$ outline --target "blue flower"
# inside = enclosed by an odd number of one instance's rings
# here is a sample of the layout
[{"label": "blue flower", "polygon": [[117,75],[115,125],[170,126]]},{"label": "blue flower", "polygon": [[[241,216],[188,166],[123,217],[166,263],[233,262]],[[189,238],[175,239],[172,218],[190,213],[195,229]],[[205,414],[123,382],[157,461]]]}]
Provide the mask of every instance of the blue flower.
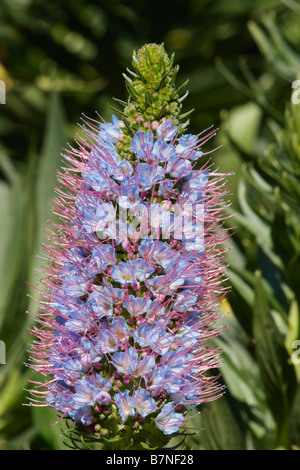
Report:
[{"label": "blue flower", "polygon": [[150,165],[146,163],[142,163],[137,166],[137,182],[139,186],[145,190],[147,190],[151,188],[155,183],[164,179],[164,169],[160,166]]},{"label": "blue flower", "polygon": [[187,159],[179,158],[176,156],[172,158],[168,161],[168,162],[166,170],[166,173],[170,174],[171,177],[178,178],[183,177],[190,173],[192,168],[191,165],[190,161]]},{"label": "blue flower", "polygon": [[157,133],[158,137],[163,139],[166,141],[171,141],[176,135],[178,131],[177,127],[175,126],[172,120],[166,120],[160,124],[157,129]]},{"label": "blue flower", "polygon": [[188,134],[183,134],[179,139],[178,143],[176,147],[176,153],[182,158],[187,158],[191,161],[194,161],[199,159],[203,154],[203,152],[198,150],[197,148],[198,138],[196,135]]},{"label": "blue flower", "polygon": [[138,202],[140,201],[140,199],[139,195],[140,191],[139,187],[135,184],[130,184],[132,185],[127,186],[118,188],[118,192],[119,196],[118,203],[121,208],[126,209],[130,208]]},{"label": "blue flower", "polygon": [[152,303],[151,299],[147,298],[138,297],[138,298],[130,294],[126,300],[124,300],[124,306],[130,314],[134,316],[141,315],[148,311]]},{"label": "blue flower", "polygon": [[121,134],[120,127],[120,123],[116,116],[112,115],[112,123],[106,123],[100,124],[100,127],[99,138],[105,142],[110,142],[115,145],[118,141]]},{"label": "blue flower", "polygon": [[165,181],[160,182],[159,185],[158,195],[161,196],[167,196],[174,188],[174,180],[166,179],[163,180]]},{"label": "blue flower", "polygon": [[153,368],[155,365],[155,359],[153,356],[145,354],[139,357],[138,360],[134,361],[130,367],[130,374],[134,377],[144,377],[149,373],[150,373]]},{"label": "blue flower", "polygon": [[141,256],[146,257],[150,260],[154,260],[157,263],[165,269],[170,263],[174,263],[180,259],[180,255],[177,253],[171,250],[168,244],[157,240],[145,239],[140,243],[139,252]]},{"label": "blue flower", "polygon": [[175,296],[176,300],[173,305],[174,309],[179,312],[184,312],[189,308],[193,306],[195,307],[196,303],[198,299],[198,295],[196,295],[193,291],[184,289],[176,297]]},{"label": "blue flower", "polygon": [[180,427],[184,421],[183,415],[175,412],[174,407],[175,405],[171,402],[164,405],[155,420],[156,425],[159,429],[163,431],[163,433],[167,435],[172,434],[179,431]]},{"label": "blue flower", "polygon": [[89,299],[89,305],[97,318],[100,318],[104,316],[112,316],[113,314],[113,303],[112,299],[106,296],[104,291],[100,288],[99,288],[97,289],[96,289],[90,294]]},{"label": "blue flower", "polygon": [[147,162],[147,156],[150,156],[153,147],[154,137],[152,133],[150,132],[138,131],[131,141],[131,146],[130,144],[129,150],[135,153],[139,159],[146,160]]},{"label": "blue flower", "polygon": [[160,162],[167,162],[170,160],[174,159],[176,155],[176,151],[174,145],[170,144],[163,140],[156,140],[154,144],[151,155],[151,160],[157,161]]},{"label": "blue flower", "polygon": [[84,178],[86,182],[88,182],[95,191],[103,192],[104,191],[110,190],[112,186],[112,182],[108,179],[104,171],[96,170],[92,170],[88,169],[90,170],[84,174],[83,175]]},{"label": "blue flower", "polygon": [[98,340],[98,345],[100,350],[103,354],[110,353],[117,351],[119,347],[119,342],[118,338],[114,332],[110,330],[106,329],[104,329],[99,333]]},{"label": "blue flower", "polygon": [[118,282],[122,284],[138,282],[143,281],[153,273],[154,268],[142,259],[137,259],[128,263],[122,262],[121,261],[118,265],[114,266],[111,272],[111,276],[113,277],[114,281]]},{"label": "blue flower", "polygon": [[204,204],[205,200],[206,187],[209,179],[209,173],[206,171],[186,176],[183,185],[183,190],[181,194],[181,198],[185,201],[200,204]]},{"label": "blue flower", "polygon": [[113,144],[109,141],[103,141],[102,143],[100,139],[100,144],[91,153],[91,159],[87,168],[86,171],[87,175],[90,168],[91,171],[96,170],[107,176],[114,175],[115,172],[118,172],[119,166],[121,162],[119,155],[116,150]]},{"label": "blue flower", "polygon": [[153,399],[148,391],[142,388],[139,388],[134,394],[132,398],[132,404],[133,406],[136,410],[142,417],[146,417],[147,415],[156,411],[157,409],[157,405],[154,399]]},{"label": "blue flower", "polygon": [[97,338],[90,339],[86,337],[82,337],[80,341],[80,345],[81,355],[84,357],[88,357],[91,364],[99,362],[102,358],[104,354],[100,351],[99,344]]},{"label": "blue flower", "polygon": [[77,268],[73,267],[69,267],[66,269],[60,275],[62,282],[60,289],[67,295],[71,297],[80,297],[84,295],[87,291],[90,283],[91,282],[91,278],[86,277],[86,273],[82,274],[83,273],[78,272]]},{"label": "blue flower", "polygon": [[125,422],[128,416],[132,416],[136,413],[135,412],[133,405],[133,401],[129,394],[131,392],[127,389],[125,389],[124,392],[120,392],[115,395],[114,400],[114,401],[118,408],[119,413],[123,421],[124,422]]},{"label": "blue flower", "polygon": [[100,272],[104,272],[108,266],[115,264],[116,261],[115,256],[115,252],[114,248],[110,245],[106,245],[98,245],[93,249],[92,254],[87,265],[88,272],[95,276],[97,274]]},{"label": "blue flower", "polygon": [[[166,329],[161,325],[157,325],[151,326],[147,323],[143,323],[133,334],[135,340],[143,347],[149,346],[153,351],[157,353],[162,354],[166,353],[170,348],[174,342],[174,338],[172,334],[167,333]],[[153,366],[156,364],[154,362]]]},{"label": "blue flower", "polygon": [[111,324],[112,330],[119,340],[122,341],[132,335],[131,331],[128,326],[126,321],[124,317],[118,316],[120,317],[115,317],[111,320]]},{"label": "blue flower", "polygon": [[95,421],[95,417],[93,417],[92,412],[92,407],[90,406],[84,405],[86,406],[83,406],[78,409],[70,407],[69,411],[68,412],[69,416],[77,423],[81,422],[84,426],[89,426]]},{"label": "blue flower", "polygon": [[115,397],[115,402],[118,408],[120,414],[124,422],[128,416],[134,416],[137,411],[142,417],[146,417],[147,415],[156,411],[157,407],[156,403],[153,398],[151,398],[150,394],[146,389],[140,388],[131,396],[129,395],[130,391],[126,389],[123,393],[119,392]]},{"label": "blue flower", "polygon": [[106,404],[109,399],[110,402],[110,396],[108,392],[112,387],[112,386],[109,380],[102,377],[96,373],[96,376],[86,376],[79,380],[74,384],[75,390],[76,388],[76,393],[73,394],[72,399],[75,407],[80,407],[88,405],[91,406],[97,403],[102,403]]},{"label": "blue flower", "polygon": [[113,175],[113,177],[117,180],[121,182],[125,182],[129,180],[134,170],[133,169],[132,165],[126,160],[122,160],[114,170]]},{"label": "blue flower", "polygon": [[138,354],[137,352],[134,348],[130,347],[125,351],[123,352],[115,352],[112,356],[112,362],[113,364],[119,372],[124,373],[130,373],[132,369],[133,368],[137,365],[138,361]]}]

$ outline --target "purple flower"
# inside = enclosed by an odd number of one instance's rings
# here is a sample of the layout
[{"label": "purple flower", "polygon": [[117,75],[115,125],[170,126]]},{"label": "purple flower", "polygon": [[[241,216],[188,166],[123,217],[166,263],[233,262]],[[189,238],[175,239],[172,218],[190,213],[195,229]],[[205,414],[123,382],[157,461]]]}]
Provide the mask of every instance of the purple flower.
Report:
[{"label": "purple flower", "polygon": [[175,412],[174,408],[174,404],[171,402],[163,406],[163,407],[158,415],[155,420],[156,426],[164,432],[164,434],[171,434],[175,433],[179,431],[179,427],[183,424],[184,418],[182,414]]},{"label": "purple flower", "polygon": [[142,163],[137,166],[137,182],[138,186],[144,190],[147,190],[151,188],[156,183],[163,180],[164,178],[164,169],[160,166],[158,166],[150,165],[146,163]]},{"label": "purple flower", "polygon": [[139,327],[133,335],[135,339],[140,345],[144,347],[149,346],[153,351],[163,355],[167,350],[168,352],[174,341],[174,335],[168,333],[162,325],[157,325],[151,326],[145,323]]},{"label": "purple flower", "polygon": [[118,372],[125,373],[131,373],[132,369],[133,368],[137,365],[138,361],[138,354],[137,352],[134,348],[130,347],[125,351],[123,352],[117,352],[112,355],[112,363],[117,370]]},{"label": "purple flower", "polygon": [[[189,419],[185,406],[195,406],[221,394],[214,377],[206,376],[207,369],[218,366],[218,353],[207,346],[208,341],[219,332],[211,327],[217,318],[218,295],[224,295],[219,278],[222,272],[220,237],[217,232],[223,223],[220,200],[223,191],[205,168],[196,171],[194,164],[201,157],[200,144],[204,140],[192,134],[185,134],[176,117],[148,118],[158,111],[148,103],[161,93],[159,89],[146,101],[150,110],[147,119],[138,112],[121,122],[113,115],[111,123],[88,123],[86,140],[78,150],[67,151],[65,173],[60,173],[59,180],[63,187],[54,203],[62,222],[54,225],[58,235],[51,234],[49,247],[45,247],[50,263],[44,270],[42,297],[37,315],[41,328],[33,330],[38,338],[33,347],[34,369],[43,375],[43,380],[32,393],[35,398],[45,395],[45,402],[63,417],[73,421],[76,429],[90,432],[107,443],[120,436],[124,444],[128,436],[138,443],[150,432],[154,440],[177,433]],[[126,112],[131,113],[134,103],[130,103]],[[162,110],[167,113],[171,106],[163,105]]]},{"label": "purple flower", "polygon": [[124,302],[124,306],[130,314],[134,316],[141,315],[148,311],[150,307],[152,302],[151,299],[147,298],[142,298],[138,297],[138,298],[132,295],[129,295],[127,299]]},{"label": "purple flower", "polygon": [[128,416],[132,416],[136,413],[135,412],[133,405],[132,397],[129,396],[130,392],[127,388],[123,393],[121,392],[117,393],[114,398],[115,404],[117,405],[119,413],[121,417],[123,422],[125,422]]},{"label": "purple flower", "polygon": [[110,143],[115,144],[118,142],[119,138],[122,134],[120,130],[120,123],[118,119],[113,114],[112,119],[112,123],[106,123],[100,124],[100,129],[99,138],[106,142],[112,142]]},{"label": "purple flower", "polygon": [[119,347],[119,341],[117,335],[112,331],[107,329],[103,329],[105,330],[100,331],[98,338],[98,343],[100,350],[103,354],[117,351]]},{"label": "purple flower", "polygon": [[146,160],[147,162],[147,156],[151,154],[152,149],[154,140],[154,135],[150,132],[139,131],[136,134],[133,138],[130,145],[129,150],[135,153],[139,159]]},{"label": "purple flower", "polygon": [[147,416],[147,415],[156,411],[157,409],[157,405],[155,401],[151,396],[149,392],[142,388],[139,388],[138,391],[134,392],[132,396],[129,395],[129,390],[125,390],[125,392],[117,394],[115,398],[115,402],[118,407],[121,416],[124,422],[128,416],[132,416],[136,413],[143,417]]},{"label": "purple flower", "polygon": [[107,404],[111,399],[109,394],[109,390],[113,387],[112,386],[109,380],[102,377],[98,375],[90,377],[91,376],[84,377],[76,382],[76,393],[72,397],[73,402],[75,406],[79,407],[87,405],[92,406],[95,402],[100,403]]},{"label": "purple flower", "polygon": [[157,135],[161,138],[166,141],[170,141],[174,139],[174,138],[178,132],[178,130],[171,120],[165,120],[158,126],[157,131]]},{"label": "purple flower", "polygon": [[163,140],[156,140],[154,144],[151,155],[151,160],[157,161],[160,162],[166,162],[172,159],[176,156],[176,151],[175,147],[171,144],[170,144]]},{"label": "purple flower", "polygon": [[151,413],[155,412],[157,409],[157,405],[154,399],[153,399],[148,391],[142,388],[139,388],[134,394],[132,398],[132,405],[141,416],[144,417]]},{"label": "purple flower", "polygon": [[145,262],[141,259],[137,259],[128,263],[122,262],[113,268],[111,273],[113,280],[122,284],[131,283],[136,282],[143,281],[151,275],[154,270],[152,266]]},{"label": "purple flower", "polygon": [[113,303],[112,298],[108,297],[107,296],[105,292],[100,288],[96,289],[90,294],[89,299],[89,304],[95,315],[99,318],[103,317],[104,316],[112,316],[113,314]]}]

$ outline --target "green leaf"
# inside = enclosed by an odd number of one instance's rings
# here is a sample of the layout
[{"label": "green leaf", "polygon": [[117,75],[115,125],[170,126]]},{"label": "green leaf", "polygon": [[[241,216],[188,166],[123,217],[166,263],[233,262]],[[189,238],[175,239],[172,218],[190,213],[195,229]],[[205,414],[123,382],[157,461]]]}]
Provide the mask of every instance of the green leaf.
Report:
[{"label": "green leaf", "polygon": [[205,450],[244,450],[246,446],[242,419],[239,413],[239,407],[237,402],[227,393],[226,395],[213,402],[211,402],[205,405],[202,415],[202,424],[203,428],[202,443]]},{"label": "green leaf", "polygon": [[[0,306],[0,331],[4,320],[9,323],[14,319],[14,312],[11,307],[11,301],[16,295],[16,285],[20,277],[20,266],[21,268],[20,260],[23,259],[23,253],[25,250],[24,241],[20,235],[24,230],[24,214],[26,214],[26,205],[23,197],[23,178],[11,162],[7,155],[1,152],[0,157],[0,168],[6,177],[6,181],[0,181],[0,192],[1,202],[0,209],[1,225],[2,229],[0,235],[0,283],[1,287]],[[6,318],[7,308],[10,308],[10,317]],[[7,338],[1,337],[1,339],[7,341]],[[6,330],[8,325],[6,324]]]},{"label": "green leaf", "polygon": [[53,218],[52,209],[52,202],[55,195],[54,188],[57,184],[57,175],[56,171],[61,165],[61,153],[64,146],[65,148],[67,138],[65,130],[65,119],[61,101],[59,96],[54,90],[49,97],[49,105],[44,140],[40,159],[37,172],[36,198],[37,210],[37,228],[38,238],[37,242],[44,240],[43,231],[43,226],[46,222],[45,218]]},{"label": "green leaf", "polygon": [[144,442],[140,442],[141,446],[146,450],[153,450],[157,449],[157,446],[151,447],[146,443]]},{"label": "green leaf", "polygon": [[284,338],[278,330],[267,301],[266,293],[262,281],[261,274],[257,271],[256,276],[255,299],[253,317],[253,332],[255,339],[255,349],[257,361],[260,369],[260,373],[266,396],[271,411],[274,417],[278,427],[276,445],[287,446],[288,442],[287,429],[287,422],[290,412],[290,407],[295,393],[296,385],[296,377],[294,367],[290,362],[289,355],[284,344]]},{"label": "green leaf", "polygon": [[61,427],[60,423],[54,424],[57,422],[58,418],[57,412],[49,407],[32,407],[32,418],[39,435],[41,436],[47,445],[47,448],[54,450],[60,450],[64,449]]},{"label": "green leaf", "polygon": [[[45,134],[41,154],[38,163],[36,176],[37,180],[34,194],[35,198],[35,209],[36,213],[35,224],[35,253],[37,257],[42,252],[41,244],[46,242],[46,237],[44,231],[44,227],[48,225],[46,217],[54,221],[58,221],[58,218],[52,212],[52,205],[55,194],[54,187],[57,186],[57,175],[56,170],[60,168],[61,164],[61,153],[64,146],[65,148],[67,138],[65,130],[65,122],[64,113],[59,95],[54,90],[49,97],[49,104],[45,130]],[[35,257],[32,264],[32,269],[30,277],[30,281],[34,284],[33,277],[36,269],[40,267],[41,263],[40,258]],[[30,306],[30,310],[34,310],[35,302],[31,302]]]},{"label": "green leaf", "polygon": [[270,16],[264,16],[263,21],[264,25],[267,30],[267,33],[253,21],[249,22],[248,26],[250,31],[262,53],[281,76],[290,81],[294,79],[299,69],[300,64],[299,57],[291,48],[282,36],[282,34],[273,21]]},{"label": "green leaf", "polygon": [[114,444],[118,442],[122,441],[122,436],[116,436],[108,439],[102,436],[101,437],[101,438],[105,443],[110,444]]},{"label": "green leaf", "polygon": [[296,391],[291,410],[291,416],[289,424],[289,437],[290,445],[292,449],[295,448],[299,450],[300,450],[300,383],[299,383]]},{"label": "green leaf", "polygon": [[262,111],[256,103],[249,102],[243,105],[233,108],[226,119],[226,129],[230,137],[238,147],[240,149],[248,155],[255,154],[255,147],[257,140],[258,133],[262,117]]}]

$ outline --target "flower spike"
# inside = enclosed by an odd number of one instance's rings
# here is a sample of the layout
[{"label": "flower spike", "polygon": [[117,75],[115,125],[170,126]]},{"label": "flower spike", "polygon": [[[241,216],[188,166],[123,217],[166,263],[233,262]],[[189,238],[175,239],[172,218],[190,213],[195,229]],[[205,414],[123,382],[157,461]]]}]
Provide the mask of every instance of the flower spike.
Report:
[{"label": "flower spike", "polygon": [[72,148],[65,152],[65,167],[58,172],[59,185],[53,211],[60,216],[61,222],[48,231],[49,246],[44,247],[47,264],[42,270],[41,289],[42,299],[35,317],[39,325],[30,330],[36,339],[32,344],[33,368],[42,376],[41,381],[32,383],[32,405],[38,400],[56,410],[83,442],[89,437],[102,444],[104,448],[127,449],[157,448],[166,445],[171,437],[184,432],[189,416],[197,414],[195,407],[222,395],[223,389],[209,372],[221,366],[220,351],[209,347],[209,341],[222,332],[214,325],[219,316],[219,301],[227,293],[222,281],[226,279],[223,244],[228,235],[223,226],[226,193],[225,175],[214,174],[205,160],[204,144],[216,132],[210,128],[199,135],[188,134],[180,120],[190,114],[181,112],[184,96],[178,96],[185,84],[176,89],[175,79],[178,69],[168,57],[162,45],[149,44],[133,55],[133,77],[124,76],[130,96],[127,103],[116,100],[124,106],[121,119],[113,115],[111,123],[84,118],[82,127],[84,136],[77,138],[78,149]]}]

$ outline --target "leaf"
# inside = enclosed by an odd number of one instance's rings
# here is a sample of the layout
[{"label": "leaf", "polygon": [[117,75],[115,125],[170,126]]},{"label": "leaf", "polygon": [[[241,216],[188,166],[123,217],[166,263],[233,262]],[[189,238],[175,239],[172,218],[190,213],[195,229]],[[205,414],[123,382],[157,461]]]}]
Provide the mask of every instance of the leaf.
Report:
[{"label": "leaf", "polygon": [[64,449],[63,441],[60,423],[55,424],[58,419],[57,412],[49,407],[32,407],[32,418],[39,435],[47,444],[49,449],[54,450],[60,450]]},{"label": "leaf", "polygon": [[54,188],[57,184],[57,178],[56,169],[60,168],[61,164],[61,155],[62,149],[66,144],[65,122],[64,113],[59,95],[54,90],[49,98],[49,106],[44,141],[43,145],[37,173],[36,197],[37,217],[37,242],[44,240],[43,231],[43,226],[46,222],[45,218],[53,218],[52,211],[52,202],[55,195]]},{"label": "leaf", "polygon": [[290,412],[290,407],[295,393],[296,385],[296,379],[294,367],[290,362],[288,353],[284,344],[284,338],[278,330],[268,304],[264,287],[262,281],[261,275],[258,271],[256,274],[255,299],[253,317],[253,332],[255,339],[255,349],[257,361],[260,369],[260,373],[266,396],[271,411],[274,417],[278,427],[278,432],[276,446],[281,445],[286,446],[288,442],[286,425]]},{"label": "leaf", "polygon": [[231,397],[229,393],[226,393],[223,397],[213,402],[211,402],[205,405],[202,415],[202,425],[204,429],[202,437],[203,438],[202,443],[205,450],[243,450],[246,448],[245,437],[242,418],[239,413],[239,404]]},{"label": "leaf", "polygon": [[248,435],[258,442],[261,438],[265,440],[267,435],[271,433],[274,427],[274,421],[269,411],[264,392],[261,386],[261,379],[258,365],[252,355],[253,345],[249,338],[248,334],[244,331],[234,314],[230,314],[224,320],[227,329],[218,337],[213,341],[214,347],[221,347],[224,364],[220,370],[223,379],[229,392],[236,401],[237,405],[242,412],[243,420],[245,424],[245,429],[247,433],[247,446],[249,443]]},{"label": "leaf", "polygon": [[[40,267],[41,261],[37,257],[41,252],[41,244],[45,242],[46,238],[44,232],[44,227],[47,223],[46,218],[56,220],[52,212],[52,202],[55,195],[54,188],[57,184],[57,176],[56,171],[61,165],[61,158],[60,154],[63,148],[66,144],[65,121],[63,108],[58,94],[54,90],[49,97],[49,105],[43,145],[42,150],[37,169],[35,193],[35,256],[32,265],[31,274],[28,280],[34,283],[33,278],[36,269]],[[35,302],[30,302],[30,311],[34,310]]]},{"label": "leaf", "polygon": [[105,443],[110,444],[114,444],[118,442],[122,441],[122,436],[117,436],[110,438],[109,439],[104,437],[105,436],[101,436],[101,438]]},{"label": "leaf", "polygon": [[231,139],[236,144],[238,148],[250,155],[255,153],[255,147],[262,116],[262,111],[256,103],[249,102],[241,106],[235,107],[229,114],[226,120],[226,128]]},{"label": "leaf", "polygon": [[[281,203],[278,190],[277,204],[272,225],[272,237],[274,244],[274,251],[280,256],[284,263],[287,278],[290,285],[297,294],[298,291],[300,272],[300,245],[299,234],[294,232],[292,226],[288,222],[289,212],[284,210]],[[299,231],[298,225],[295,230]],[[295,214],[294,213],[296,219],[296,212]]]},{"label": "leaf", "polygon": [[299,69],[299,58],[295,52],[291,48],[285,40],[273,21],[270,16],[264,16],[263,21],[264,25],[268,31],[269,35],[253,21],[249,22],[248,27],[262,53],[282,77],[289,81],[294,79]]},{"label": "leaf", "polygon": [[291,448],[295,448],[300,449],[300,384],[299,382],[292,406],[291,412],[291,416],[289,424],[289,439],[291,447]]},{"label": "leaf", "polygon": [[141,441],[140,443],[142,447],[146,450],[153,450],[157,449],[157,446],[153,447],[151,447],[146,443]]},{"label": "leaf", "polygon": [[[0,168],[6,177],[6,181],[0,181],[0,195],[1,199],[0,214],[1,220],[3,224],[0,236],[0,279],[1,285],[0,308],[0,331],[2,325],[8,331],[7,324],[3,325],[4,320],[10,324],[14,317],[15,313],[12,309],[11,300],[16,297],[15,287],[20,276],[20,266],[24,266],[19,262],[22,260],[25,249],[21,235],[24,231],[24,214],[26,214],[26,206],[22,197],[23,181],[22,177],[11,162],[6,154],[0,153]],[[5,318],[8,307],[11,313],[9,318]],[[7,337],[1,337],[2,340],[8,341]]]}]

